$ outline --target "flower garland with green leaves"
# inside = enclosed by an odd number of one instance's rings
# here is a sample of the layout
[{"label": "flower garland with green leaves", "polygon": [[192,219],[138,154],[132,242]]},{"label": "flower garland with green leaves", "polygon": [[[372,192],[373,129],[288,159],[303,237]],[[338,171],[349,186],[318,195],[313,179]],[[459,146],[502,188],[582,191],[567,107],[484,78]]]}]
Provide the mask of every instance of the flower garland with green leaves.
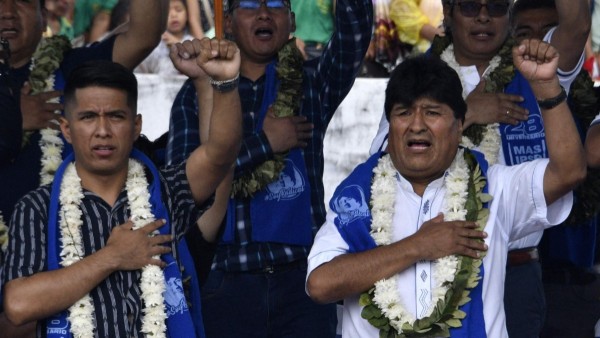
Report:
[{"label": "flower garland with green leaves", "polygon": [[[469,290],[477,286],[480,279],[479,275],[482,258],[474,259],[469,257],[452,255],[435,260],[433,273],[435,282],[432,292],[432,306],[429,315],[418,320],[406,309],[398,292],[399,288],[395,276],[376,282],[374,287],[360,296],[359,303],[363,308],[361,316],[380,331],[380,337],[427,337],[438,336],[449,337],[449,329],[462,326],[461,321],[467,315],[457,308],[470,301]],[[491,201],[491,196],[483,192],[486,181],[474,156],[467,150],[460,149],[457,153],[444,182],[446,189],[443,211],[447,220],[462,220],[477,221],[480,230],[485,227],[490,211],[482,204]],[[377,245],[387,245],[392,243],[394,207],[397,185],[395,179],[396,171],[389,155],[384,155],[374,170],[371,204],[372,218],[371,234]]]},{"label": "flower garland with green leaves", "polygon": [[[65,36],[54,36],[50,38],[42,38],[32,57],[30,69],[29,81],[33,94],[54,90],[54,71],[59,68],[65,53],[72,48],[69,41]],[[62,161],[62,150],[63,142],[59,136],[60,132],[50,128],[40,130],[41,135],[40,144],[42,152],[40,178],[40,185],[44,185],[52,182],[54,174]],[[0,244],[7,245],[7,226],[0,211]],[[28,143],[30,137],[33,132],[23,132],[22,148]],[[56,98],[51,102],[58,102],[58,98]]]},{"label": "flower garland with green leaves", "polygon": [[[485,91],[489,93],[497,93],[502,92],[507,84],[511,82],[515,74],[515,70],[512,58],[512,49],[514,45],[514,41],[509,38],[504,43],[498,52],[499,62],[493,71],[490,72],[488,77],[486,77]],[[486,125],[473,124],[463,131],[463,135],[467,137],[477,146],[481,144],[488,129]],[[436,36],[432,42],[431,51],[434,55],[441,56],[447,48],[451,46],[452,42],[450,34],[443,37]]]},{"label": "flower garland with green leaves", "polygon": [[[84,195],[80,179],[72,162],[65,171],[59,197],[60,203],[60,231],[63,245],[60,254],[62,267],[70,266],[84,257],[84,249],[82,241],[82,212],[80,208]],[[142,270],[140,286],[144,303],[144,317],[141,331],[150,337],[165,337],[166,327],[165,321],[167,317],[165,310],[163,293],[165,289],[165,283],[162,269],[155,265],[147,265]],[[134,225],[133,230],[138,229],[155,220],[151,210],[150,195],[143,165],[136,160],[130,159],[126,184],[127,195],[131,212],[131,219]],[[94,317],[94,309],[91,296],[87,294],[69,308],[68,319],[71,325],[71,331],[74,337],[93,337],[95,328]],[[153,258],[160,259],[159,255]]]},{"label": "flower garland with green leaves", "polygon": [[[0,250],[5,251],[7,247],[8,243],[8,227],[6,223],[3,218],[2,214],[0,212]],[[0,253],[0,257],[2,256]]]},{"label": "flower garland with green leaves", "polygon": [[[65,53],[71,49],[71,45],[68,39],[63,36],[58,35],[48,38],[43,38],[38,45],[32,57],[30,69],[29,82],[33,94],[54,90],[55,82],[55,77],[54,72],[59,68]],[[40,185],[48,184],[52,182],[55,173],[62,160],[62,154],[63,142],[59,135],[61,131],[51,128],[40,129],[41,138],[39,144],[42,152],[40,178]],[[26,144],[32,132],[25,132],[23,145]],[[54,98],[49,101],[58,103],[60,98]],[[61,111],[55,111],[55,114],[60,115]]]},{"label": "flower garland with green leaves", "polygon": [[[280,83],[275,101],[272,106],[275,116],[280,117],[292,116],[298,113],[300,106],[302,94],[303,70],[303,64],[304,60],[295,43],[295,38],[291,38],[278,53],[278,63],[276,67],[277,75]],[[284,161],[287,154],[274,154],[274,158],[266,161],[259,165],[253,171],[233,180],[231,195],[232,197],[243,198],[252,197],[254,193],[265,188],[269,184],[278,179],[285,165]]]}]

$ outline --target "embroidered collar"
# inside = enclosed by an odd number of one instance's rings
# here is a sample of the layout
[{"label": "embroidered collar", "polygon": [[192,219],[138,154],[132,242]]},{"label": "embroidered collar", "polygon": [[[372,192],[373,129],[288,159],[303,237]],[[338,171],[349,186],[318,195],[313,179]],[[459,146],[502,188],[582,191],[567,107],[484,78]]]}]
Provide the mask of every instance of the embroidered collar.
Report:
[{"label": "embroidered collar", "polygon": [[[57,35],[49,38],[42,38],[35,51],[31,60],[29,82],[33,94],[37,94],[55,89],[55,72],[60,66],[66,52],[71,49],[70,41],[64,36]],[[45,128],[40,131],[41,137],[39,144],[42,152],[40,178],[40,185],[44,185],[52,182],[54,174],[62,161],[62,155],[63,141],[60,137],[60,131],[50,128]],[[26,132],[24,135],[23,146],[27,143],[32,132]],[[60,98],[53,98],[48,102],[58,103]],[[54,113],[60,115],[58,110]]]}]

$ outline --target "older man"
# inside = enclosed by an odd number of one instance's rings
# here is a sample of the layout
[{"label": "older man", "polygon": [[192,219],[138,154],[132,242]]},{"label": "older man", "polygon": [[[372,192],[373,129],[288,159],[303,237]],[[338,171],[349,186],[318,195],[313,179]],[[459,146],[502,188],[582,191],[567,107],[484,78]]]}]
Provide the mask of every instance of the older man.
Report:
[{"label": "older man", "polygon": [[[385,108],[390,124],[389,155],[378,154],[362,165],[339,187],[332,199],[332,211],[317,236],[309,257],[307,288],[309,295],[318,302],[331,302],[344,299],[343,334],[349,337],[376,337],[383,331],[405,333],[428,332],[433,336],[446,334],[468,337],[507,337],[502,299],[508,241],[561,222],[568,216],[572,202],[571,190],[585,177],[585,162],[581,142],[556,75],[558,55],[554,47],[536,40],[526,40],[512,50],[515,65],[527,79],[541,107],[545,123],[549,159],[539,159],[510,167],[499,165],[489,166],[466,150],[459,149],[466,109],[459,78],[451,68],[436,59],[417,58],[406,61],[393,72],[387,89]],[[343,197],[349,186],[360,188],[371,207],[369,212],[344,211],[345,215],[336,210],[334,202]]]}]

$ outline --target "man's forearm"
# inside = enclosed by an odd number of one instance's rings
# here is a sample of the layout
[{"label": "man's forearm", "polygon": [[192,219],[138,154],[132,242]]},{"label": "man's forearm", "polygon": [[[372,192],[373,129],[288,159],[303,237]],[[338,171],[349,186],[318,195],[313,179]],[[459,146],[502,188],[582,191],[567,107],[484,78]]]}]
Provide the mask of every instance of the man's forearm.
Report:
[{"label": "man's forearm", "polygon": [[162,34],[165,30],[169,6],[169,0],[132,0],[130,8],[130,21],[128,30],[118,36],[115,45],[113,52],[113,61],[117,62],[131,69],[135,68],[159,43]]},{"label": "man's forearm", "polygon": [[31,276],[16,279],[6,283],[4,291],[4,304],[6,315],[13,324],[22,325],[29,322],[46,318],[68,308],[98,285],[116,269],[106,250],[101,250],[75,263],[70,266],[51,271],[40,272]]},{"label": "man's forearm", "polygon": [[381,246],[364,252],[341,255],[313,270],[307,280],[307,289],[312,299],[319,303],[331,303],[362,292],[369,289],[378,281],[385,278],[389,278],[413,265],[420,259],[419,253],[413,244],[413,240],[409,237],[389,245]]},{"label": "man's forearm", "polygon": [[556,47],[560,54],[559,69],[566,71],[571,71],[577,66],[585,47],[591,27],[591,16],[587,0],[556,0],[556,7],[558,14],[559,25],[552,38],[551,44]]},{"label": "man's forearm", "polygon": [[[586,166],[584,152],[580,137],[570,110],[565,100],[550,109],[541,108],[549,157],[549,163],[544,178],[544,187],[547,205],[549,205],[574,188],[585,178]],[[537,84],[532,82],[531,87],[538,100],[557,97],[562,91],[557,79],[551,83]]]},{"label": "man's forearm", "polygon": [[235,90],[225,93],[213,90],[213,110],[210,121],[209,148],[209,156],[217,160],[216,164],[227,168],[232,165],[237,157],[240,147],[242,132],[241,102],[236,88]]}]

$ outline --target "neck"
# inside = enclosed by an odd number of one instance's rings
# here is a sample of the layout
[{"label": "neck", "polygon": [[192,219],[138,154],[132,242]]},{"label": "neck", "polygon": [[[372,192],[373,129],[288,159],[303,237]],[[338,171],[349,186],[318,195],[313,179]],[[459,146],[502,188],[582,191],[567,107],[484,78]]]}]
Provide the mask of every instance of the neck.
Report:
[{"label": "neck", "polygon": [[[32,53],[16,53],[12,54],[10,60],[10,64],[12,68],[19,68],[24,66],[28,64],[31,60],[33,55],[33,51],[30,52]],[[27,54],[25,55],[22,54]]]},{"label": "neck", "polygon": [[78,167],[76,161],[76,169],[81,180],[81,184],[83,188],[96,194],[112,207],[115,203],[120,193],[125,186],[127,178],[127,168],[126,170],[114,175],[100,175],[88,173],[86,174]]},{"label": "neck", "polygon": [[185,31],[179,31],[181,32],[176,32],[174,33],[170,32],[171,36],[172,35],[179,40],[182,41],[184,37],[185,33]]},{"label": "neck", "polygon": [[42,36],[40,33],[39,39],[32,45],[24,46],[18,51],[11,50],[12,54],[10,59],[10,63],[11,67],[15,68],[19,68],[24,66],[31,61],[36,49],[42,38]]},{"label": "neck", "polygon": [[242,61],[240,67],[240,74],[246,78],[252,80],[250,81],[255,81],[265,74],[267,65],[276,58],[274,57],[267,61],[257,61],[251,60],[247,58],[242,57]]},{"label": "neck", "polygon": [[427,187],[434,181],[440,178],[444,175],[445,171],[441,173],[434,176],[428,177],[415,177],[408,174],[401,174],[411,185],[415,194],[422,197]]}]

